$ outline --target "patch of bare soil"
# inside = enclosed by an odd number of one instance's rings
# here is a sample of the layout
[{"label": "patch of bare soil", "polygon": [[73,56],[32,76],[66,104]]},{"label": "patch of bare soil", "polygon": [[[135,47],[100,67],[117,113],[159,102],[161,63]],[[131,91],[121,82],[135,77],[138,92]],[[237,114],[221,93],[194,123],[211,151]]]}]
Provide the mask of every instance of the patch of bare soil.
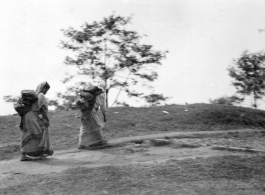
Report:
[{"label": "patch of bare soil", "polygon": [[[230,140],[222,137],[218,138],[192,139],[179,139],[161,140],[157,142],[147,141],[140,143],[129,143],[124,146],[95,151],[73,149],[58,152],[53,156],[41,161],[22,162],[16,159],[0,161],[0,194],[85,194],[102,195],[106,194],[117,195],[161,194],[165,195],[170,194],[190,195],[197,194],[206,195],[214,194],[218,195],[229,194],[238,195],[265,194],[265,157],[264,153],[250,153],[212,150],[211,147],[215,145],[221,145],[257,147],[261,150],[264,145],[264,138],[261,136],[246,139],[246,136],[242,137],[236,135]],[[258,142],[251,142],[255,140]],[[243,139],[245,143],[243,146]]]}]

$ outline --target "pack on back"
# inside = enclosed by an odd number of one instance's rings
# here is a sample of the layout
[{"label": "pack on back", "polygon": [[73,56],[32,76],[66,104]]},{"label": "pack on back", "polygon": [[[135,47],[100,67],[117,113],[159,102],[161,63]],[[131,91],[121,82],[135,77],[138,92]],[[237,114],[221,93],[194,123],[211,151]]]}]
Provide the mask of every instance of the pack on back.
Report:
[{"label": "pack on back", "polygon": [[89,105],[88,106],[88,110],[92,110],[96,101],[97,94],[98,95],[99,95],[103,93],[103,90],[99,88],[96,86],[91,86],[93,87],[86,88],[81,91],[80,96],[86,99]]},{"label": "pack on back", "polygon": [[36,102],[38,100],[38,96],[37,95],[34,91],[35,90],[22,90],[21,93],[21,97],[14,106],[14,108],[20,116],[24,116],[27,112],[31,110],[32,104]]},{"label": "pack on back", "polygon": [[34,90],[22,90],[21,93],[21,97],[24,104],[29,104],[31,105],[38,100],[38,97]]}]

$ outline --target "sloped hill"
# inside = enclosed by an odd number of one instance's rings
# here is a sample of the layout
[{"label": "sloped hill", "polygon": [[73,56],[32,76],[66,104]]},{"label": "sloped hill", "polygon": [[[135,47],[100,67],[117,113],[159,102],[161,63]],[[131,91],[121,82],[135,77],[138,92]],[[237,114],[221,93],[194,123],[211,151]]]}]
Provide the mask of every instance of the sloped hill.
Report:
[{"label": "sloped hill", "polygon": [[[252,128],[265,128],[265,111],[261,110],[241,107],[206,104],[191,104],[186,107],[182,105],[171,105],[155,107],[144,107],[140,108],[134,107],[121,107],[109,108],[107,114],[107,122],[104,130],[104,134],[108,139],[113,138],[130,136],[151,134],[164,132],[183,131],[209,131],[235,129]],[[80,123],[80,119],[75,117],[78,112],[77,110],[72,110],[70,111],[51,111],[50,114],[51,125],[49,129],[55,149],[68,149],[77,145]],[[0,129],[1,133],[0,140],[0,144],[20,141],[20,132],[17,126],[20,121],[20,116],[0,116]],[[185,111],[187,107],[188,111]],[[169,113],[162,112],[164,111]]]}]

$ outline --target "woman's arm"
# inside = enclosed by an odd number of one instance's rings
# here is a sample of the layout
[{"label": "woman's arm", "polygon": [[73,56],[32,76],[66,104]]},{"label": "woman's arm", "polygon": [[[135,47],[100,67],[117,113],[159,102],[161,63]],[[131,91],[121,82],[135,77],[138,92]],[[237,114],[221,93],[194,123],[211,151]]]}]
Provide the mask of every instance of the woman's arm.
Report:
[{"label": "woman's arm", "polygon": [[48,110],[46,97],[45,97],[43,93],[40,93],[38,96],[38,103],[40,110],[40,114],[41,112],[42,118],[45,120],[43,120],[48,128],[49,124],[48,111]]},{"label": "woman's arm", "polygon": [[40,112],[42,116],[42,118],[43,118],[45,123],[48,128],[50,124],[48,114],[47,115],[48,111],[45,105],[44,105],[40,108]]}]

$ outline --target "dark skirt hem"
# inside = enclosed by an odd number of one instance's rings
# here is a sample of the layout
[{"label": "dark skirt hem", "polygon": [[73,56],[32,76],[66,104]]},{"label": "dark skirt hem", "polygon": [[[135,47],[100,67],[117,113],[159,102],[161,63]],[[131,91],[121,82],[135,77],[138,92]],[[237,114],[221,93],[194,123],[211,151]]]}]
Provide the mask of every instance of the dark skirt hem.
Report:
[{"label": "dark skirt hem", "polygon": [[49,156],[53,155],[53,152],[55,151],[51,150],[45,150],[47,151],[39,150],[41,151],[31,152],[20,152],[24,155],[26,155],[34,157],[41,156],[46,154],[47,155],[51,155]]}]

